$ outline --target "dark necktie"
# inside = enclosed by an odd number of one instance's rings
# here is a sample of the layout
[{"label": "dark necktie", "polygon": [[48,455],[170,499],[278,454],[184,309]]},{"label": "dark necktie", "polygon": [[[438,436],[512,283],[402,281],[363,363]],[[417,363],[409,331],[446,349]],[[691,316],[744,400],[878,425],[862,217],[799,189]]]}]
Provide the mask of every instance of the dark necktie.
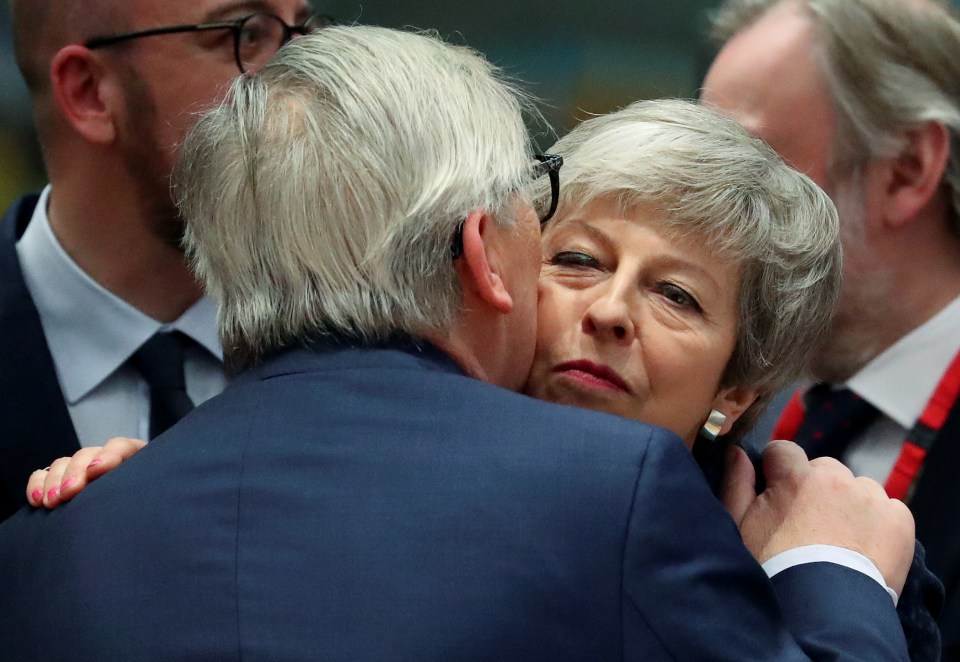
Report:
[{"label": "dark necktie", "polygon": [[194,405],[186,393],[184,373],[184,347],[194,342],[180,332],[157,332],[134,353],[129,362],[141,375],[148,385],[150,394],[150,438],[154,439],[192,410]]},{"label": "dark necktie", "polygon": [[826,456],[840,459],[849,442],[861,433],[876,419],[879,412],[874,406],[864,400],[847,388],[835,388],[826,383],[819,383],[810,388],[804,396],[806,411],[802,422],[796,434],[795,441],[805,449],[810,458]]}]

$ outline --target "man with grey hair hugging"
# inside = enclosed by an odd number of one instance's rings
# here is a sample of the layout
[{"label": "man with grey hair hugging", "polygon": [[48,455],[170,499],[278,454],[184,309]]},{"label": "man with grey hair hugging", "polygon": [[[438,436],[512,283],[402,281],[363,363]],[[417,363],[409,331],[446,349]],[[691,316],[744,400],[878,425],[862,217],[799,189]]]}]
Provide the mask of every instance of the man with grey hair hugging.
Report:
[{"label": "man with grey hair hugging", "polygon": [[808,461],[783,444],[767,453],[767,491],[741,516],[740,531],[708,489],[684,442],[670,431],[612,416],[519,396],[534,357],[541,222],[551,214],[550,204],[536,212],[527,190],[534,176],[556,177],[559,159],[535,160],[522,119],[523,96],[500,80],[494,68],[474,52],[425,36],[369,27],[333,27],[292,42],[256,76],[237,79],[223,104],[203,117],[184,145],[176,183],[195,269],[219,304],[224,355],[238,375],[229,388],[58,512],[21,511],[0,528],[0,651],[11,659],[300,659],[695,660],[906,659],[906,650],[892,601],[875,578],[836,563],[786,560],[772,583],[750,551],[799,556],[809,544],[843,547],[873,558],[885,584],[902,587],[913,547],[913,525],[907,510],[849,476]]}]

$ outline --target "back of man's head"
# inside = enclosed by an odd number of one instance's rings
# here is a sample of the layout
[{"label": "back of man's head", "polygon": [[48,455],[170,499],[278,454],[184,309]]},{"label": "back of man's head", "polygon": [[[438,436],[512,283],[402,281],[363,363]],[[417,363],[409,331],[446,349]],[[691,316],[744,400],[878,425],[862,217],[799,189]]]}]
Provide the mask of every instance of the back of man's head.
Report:
[{"label": "back of man's head", "polygon": [[511,196],[528,179],[531,151],[522,115],[524,96],[499,79],[495,68],[470,49],[448,45],[436,38],[377,27],[334,27],[289,43],[258,76],[238,79],[223,104],[203,117],[186,141],[175,180],[176,193],[188,222],[187,242],[196,267],[209,292],[219,301],[224,348],[235,365],[243,367],[270,351],[324,333],[368,341],[387,338],[398,332],[417,335],[447,328],[454,320],[462,297],[449,247],[459,224],[471,209],[491,209],[502,223],[512,223]]},{"label": "back of man's head", "polygon": [[960,237],[960,57],[960,19],[948,0],[727,0],[713,16],[712,36],[721,45],[776,7],[793,6],[813,22],[818,63],[834,102],[837,119],[837,133],[830,160],[831,180],[838,181],[871,158],[897,155],[906,145],[905,131],[930,120],[944,124],[951,133],[952,150],[943,178],[952,195],[952,231]]}]

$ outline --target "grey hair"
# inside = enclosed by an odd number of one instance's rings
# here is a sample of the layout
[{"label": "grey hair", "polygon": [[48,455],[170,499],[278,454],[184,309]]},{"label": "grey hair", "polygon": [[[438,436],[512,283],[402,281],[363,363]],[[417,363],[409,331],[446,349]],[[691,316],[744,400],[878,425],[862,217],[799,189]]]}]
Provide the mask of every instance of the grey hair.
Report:
[{"label": "grey hair", "polygon": [[834,179],[874,158],[896,155],[906,146],[905,130],[929,121],[941,123],[950,131],[950,156],[943,178],[951,198],[950,230],[960,238],[960,56],[960,17],[948,1],[931,0],[727,0],[713,17],[712,35],[720,45],[761,17],[770,9],[785,2],[795,4],[812,19],[818,41],[817,55],[838,115],[837,139],[831,155],[831,171]]},{"label": "grey hair", "polygon": [[842,263],[837,212],[827,195],[807,177],[787,166],[772,149],[738,125],[703,106],[679,100],[637,102],[617,112],[582,122],[549,151],[564,156],[561,195],[556,224],[597,198],[616,201],[627,215],[632,207],[652,205],[664,214],[664,224],[679,236],[698,238],[725,260],[733,260],[740,268],[739,323],[735,348],[718,386],[758,389],[758,401],[740,418],[731,434],[739,437],[749,428],[773,394],[802,374],[808,355],[831,318],[840,291]]},{"label": "grey hair", "polygon": [[220,325],[225,351],[233,364],[243,368],[272,350],[326,334],[373,342],[401,333],[419,336],[432,331],[446,331],[463,303],[450,250],[458,225],[472,209],[489,209],[501,224],[512,225],[515,194],[529,180],[532,149],[521,113],[530,109],[528,97],[503,79],[496,68],[471,49],[445,43],[435,36],[366,26],[331,27],[288,43],[257,76],[237,79],[222,105],[203,116],[188,136],[174,177],[176,196],[187,221],[185,242],[197,274],[220,305]]}]

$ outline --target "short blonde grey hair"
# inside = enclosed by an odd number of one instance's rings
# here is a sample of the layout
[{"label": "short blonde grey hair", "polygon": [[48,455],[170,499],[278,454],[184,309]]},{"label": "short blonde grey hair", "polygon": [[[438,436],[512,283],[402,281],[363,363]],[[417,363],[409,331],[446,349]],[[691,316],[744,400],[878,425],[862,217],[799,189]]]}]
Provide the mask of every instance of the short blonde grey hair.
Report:
[{"label": "short blonde grey hair", "polygon": [[786,3],[795,4],[812,19],[819,48],[815,51],[838,113],[837,140],[831,155],[831,175],[835,180],[873,158],[896,155],[906,144],[905,130],[931,120],[947,126],[951,137],[951,151],[943,180],[950,193],[953,208],[949,220],[951,230],[960,238],[960,56],[960,16],[949,2],[937,0],[727,0],[713,17],[712,37],[721,45],[776,6]]},{"label": "short blonde grey hair", "polygon": [[459,223],[472,209],[490,209],[502,224],[511,225],[515,194],[529,180],[532,150],[521,112],[529,108],[525,95],[503,80],[497,69],[474,51],[445,43],[435,36],[364,26],[332,27],[290,42],[257,76],[237,79],[222,105],[203,116],[187,138],[175,177],[175,192],[187,221],[186,248],[208,292],[219,302],[222,340],[231,364],[242,368],[273,350],[328,333],[370,343],[401,333],[418,336],[448,328],[459,309],[461,295],[450,250]]},{"label": "short blonde grey hair", "polygon": [[664,223],[679,236],[699,238],[722,258],[740,266],[739,323],[735,348],[718,387],[735,386],[759,390],[758,401],[741,417],[731,434],[736,438],[748,429],[772,395],[801,375],[810,352],[829,323],[839,294],[842,266],[837,211],[828,196],[807,177],[787,166],[772,149],[734,122],[696,103],[674,100],[638,102],[619,111],[584,121],[549,150],[565,158],[556,224],[597,198],[616,201],[627,215],[634,206],[653,206],[664,213]]}]

